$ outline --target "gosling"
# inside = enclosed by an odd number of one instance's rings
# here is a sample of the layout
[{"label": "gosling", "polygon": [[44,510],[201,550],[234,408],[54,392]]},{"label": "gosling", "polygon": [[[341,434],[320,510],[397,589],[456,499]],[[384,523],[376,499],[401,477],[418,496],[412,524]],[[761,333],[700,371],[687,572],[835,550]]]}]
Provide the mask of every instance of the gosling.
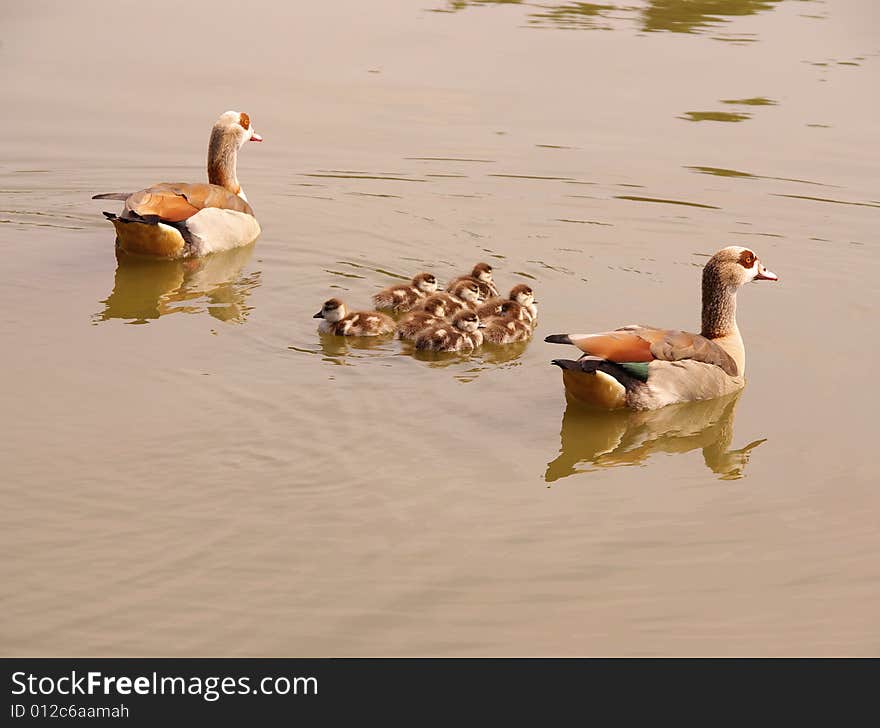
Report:
[{"label": "gosling", "polygon": [[480,293],[483,298],[487,298],[491,296],[498,296],[499,292],[493,281],[492,268],[488,263],[480,262],[473,267],[471,274],[457,277],[450,281],[446,290],[452,292],[454,287],[462,281],[468,281],[476,283],[479,287]]},{"label": "gosling", "polygon": [[480,346],[483,341],[482,333],[479,328],[481,324],[476,313],[470,310],[457,312],[450,323],[437,324],[422,331],[415,338],[415,349],[442,352],[461,352],[470,351]]},{"label": "gosling", "polygon": [[324,303],[321,310],[313,316],[322,319],[317,329],[322,333],[343,336],[380,336],[390,334],[395,330],[395,321],[388,316],[375,311],[359,312],[348,312],[344,303],[338,299],[332,298]]},{"label": "gosling", "polygon": [[[478,286],[474,283],[469,281],[463,281],[455,286],[456,294],[440,291],[433,295],[442,298],[446,305],[446,311],[445,318],[449,319],[456,313],[463,310],[475,310],[482,300],[480,295]],[[416,304],[413,310],[423,310],[428,299],[423,299]]]},{"label": "gosling", "polygon": [[399,320],[397,326],[397,337],[403,340],[414,340],[417,334],[429,327],[439,324],[443,324],[447,313],[447,302],[443,294],[434,294],[419,302],[419,310],[415,310],[408,313]]},{"label": "gosling", "polygon": [[485,327],[483,331],[485,341],[493,344],[504,345],[527,340],[533,334],[533,328],[529,322],[530,316],[527,308],[512,300],[507,300],[500,305],[501,313],[485,320]]},{"label": "gosling", "polygon": [[452,296],[456,298],[469,310],[475,311],[477,307],[484,299],[478,284],[475,281],[463,280],[454,285],[448,292]]},{"label": "gosling", "polygon": [[536,303],[533,290],[528,284],[517,284],[511,289],[508,298],[526,308],[531,317],[530,324],[536,325],[538,316],[537,301]]},{"label": "gosling", "polygon": [[477,309],[478,314],[482,319],[494,316],[501,315],[501,309],[508,300],[517,303],[525,309],[525,315],[524,320],[533,326],[537,324],[537,308],[532,288],[525,284],[518,284],[511,289],[507,299],[501,298],[493,298],[480,305]]},{"label": "gosling", "polygon": [[435,276],[430,273],[423,272],[416,275],[409,284],[399,284],[390,286],[375,294],[372,298],[373,302],[377,309],[389,310],[399,313],[409,311],[421,300],[437,291],[438,283]]}]

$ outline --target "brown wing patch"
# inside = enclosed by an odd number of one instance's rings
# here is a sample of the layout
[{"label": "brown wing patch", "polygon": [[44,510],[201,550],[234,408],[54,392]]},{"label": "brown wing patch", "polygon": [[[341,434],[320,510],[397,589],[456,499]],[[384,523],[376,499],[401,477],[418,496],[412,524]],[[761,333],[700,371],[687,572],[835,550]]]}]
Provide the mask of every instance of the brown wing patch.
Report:
[{"label": "brown wing patch", "polygon": [[627,331],[616,331],[596,334],[584,335],[570,335],[571,342],[584,352],[614,362],[648,362],[655,358],[651,351],[651,344],[636,333]]},{"label": "brown wing patch", "polygon": [[126,200],[126,207],[141,216],[156,216],[161,220],[169,222],[179,222],[187,219],[203,208],[216,208],[233,210],[253,215],[253,210],[248,203],[235,194],[217,185],[202,183],[162,183],[135,193]]},{"label": "brown wing patch", "polygon": [[651,355],[656,359],[668,361],[692,360],[718,366],[730,376],[738,376],[738,368],[734,360],[723,348],[713,341],[701,335],[677,330],[666,330],[643,327],[631,327],[630,332],[649,342]]},{"label": "brown wing patch", "polygon": [[645,327],[627,327],[617,331],[586,335],[569,335],[571,342],[584,352],[614,362],[649,362],[656,359],[666,361],[693,360],[717,366],[731,376],[738,376],[738,368],[732,357],[720,346],[711,340],[700,335],[682,331],[657,329]]},{"label": "brown wing patch", "polygon": [[162,220],[172,222],[179,222],[187,219],[197,213],[200,208],[190,204],[185,197],[172,192],[155,188],[150,188],[133,194],[126,202],[126,207],[142,217],[155,216]]}]

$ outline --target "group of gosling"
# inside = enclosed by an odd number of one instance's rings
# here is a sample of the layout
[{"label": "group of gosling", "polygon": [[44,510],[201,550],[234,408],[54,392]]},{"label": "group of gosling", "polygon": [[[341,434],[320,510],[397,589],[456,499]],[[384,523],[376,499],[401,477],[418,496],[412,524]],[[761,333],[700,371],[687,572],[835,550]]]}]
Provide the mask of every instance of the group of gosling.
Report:
[{"label": "group of gosling", "polygon": [[[445,291],[440,291],[437,279],[434,274],[423,272],[416,275],[409,283],[390,286],[372,296],[376,311],[349,311],[343,302],[335,298],[326,301],[314,318],[320,318],[319,331],[326,334],[346,336],[381,336],[395,333],[398,338],[414,342],[416,349],[441,352],[468,352],[479,347],[485,342],[502,345],[523,341],[531,337],[537,322],[537,308],[532,288],[525,284],[516,284],[505,298],[500,296],[492,275],[492,267],[485,263],[477,263],[469,274],[456,277],[448,283]],[[382,311],[404,314],[397,322]]]}]

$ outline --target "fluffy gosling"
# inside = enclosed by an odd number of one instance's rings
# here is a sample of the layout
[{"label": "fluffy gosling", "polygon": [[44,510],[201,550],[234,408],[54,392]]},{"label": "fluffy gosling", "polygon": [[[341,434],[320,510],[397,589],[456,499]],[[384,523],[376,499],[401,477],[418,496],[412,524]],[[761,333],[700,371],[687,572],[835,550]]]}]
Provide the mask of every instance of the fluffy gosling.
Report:
[{"label": "fluffy gosling", "polygon": [[533,330],[530,320],[530,314],[527,308],[512,300],[502,302],[500,315],[493,316],[485,320],[485,327],[483,331],[485,341],[495,344],[504,345],[523,341],[531,337]]},{"label": "fluffy gosling", "polygon": [[537,308],[532,288],[525,284],[517,284],[510,291],[508,298],[493,298],[488,300],[477,308],[478,315],[483,319],[492,316],[501,315],[501,309],[507,301],[513,301],[526,309],[524,320],[534,326],[537,321]]},{"label": "fluffy gosling", "polygon": [[[434,294],[419,302],[419,310],[415,310],[408,313],[397,322],[397,337],[404,340],[412,340],[423,330],[436,324],[442,324],[447,314],[447,301],[443,294]],[[449,293],[444,295],[448,297]]]},{"label": "fluffy gosling", "polygon": [[409,284],[398,284],[390,286],[375,294],[372,298],[373,302],[377,309],[390,310],[394,312],[405,312],[411,310],[416,303],[437,291],[438,283],[435,276],[430,273],[422,272],[413,277]]},{"label": "fluffy gosling", "polygon": [[418,334],[415,339],[415,349],[442,352],[457,352],[470,351],[480,346],[483,341],[479,318],[475,312],[470,310],[456,312],[451,324],[446,322],[429,327]]},{"label": "fluffy gosling", "polygon": [[340,299],[332,298],[324,303],[321,310],[313,316],[322,319],[317,329],[322,333],[344,336],[380,336],[393,333],[396,324],[389,316],[375,311],[361,312],[348,312],[344,303]]},{"label": "fluffy gosling", "polygon": [[459,276],[450,281],[446,290],[452,292],[455,285],[463,281],[468,281],[476,283],[478,285],[481,297],[486,298],[499,295],[498,290],[493,281],[492,268],[489,264],[482,262],[476,264],[469,275]]}]

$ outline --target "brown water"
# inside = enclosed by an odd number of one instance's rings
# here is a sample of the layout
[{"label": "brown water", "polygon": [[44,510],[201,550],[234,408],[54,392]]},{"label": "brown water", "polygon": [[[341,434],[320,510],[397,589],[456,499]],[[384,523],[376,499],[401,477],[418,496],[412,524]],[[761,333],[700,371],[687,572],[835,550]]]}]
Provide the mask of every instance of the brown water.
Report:
[{"label": "brown water", "polygon": [[[240,3],[152,3],[168,23],[143,22],[132,3],[5,3],[0,11],[3,113],[0,146],[2,396],[0,546],[0,654],[221,655],[870,654],[880,653],[876,304],[878,291],[880,14],[873,0],[578,3],[348,2],[242,7]],[[708,254],[731,243],[752,246],[782,282],[748,287],[740,297],[740,322],[749,352],[749,383],[741,397],[647,413],[597,414],[566,405],[546,334],[643,322],[694,329],[699,323],[699,272]],[[318,337],[311,314],[332,294],[363,307],[373,290],[424,269],[451,276],[483,258],[504,287],[526,280],[535,286],[542,312],[535,340],[512,350],[434,361],[416,360],[395,341],[364,345]],[[89,196],[169,180],[202,180],[208,127],[228,107],[247,111],[267,142],[243,149],[238,171],[265,231],[254,247],[198,262],[116,260],[111,227]]]}]

